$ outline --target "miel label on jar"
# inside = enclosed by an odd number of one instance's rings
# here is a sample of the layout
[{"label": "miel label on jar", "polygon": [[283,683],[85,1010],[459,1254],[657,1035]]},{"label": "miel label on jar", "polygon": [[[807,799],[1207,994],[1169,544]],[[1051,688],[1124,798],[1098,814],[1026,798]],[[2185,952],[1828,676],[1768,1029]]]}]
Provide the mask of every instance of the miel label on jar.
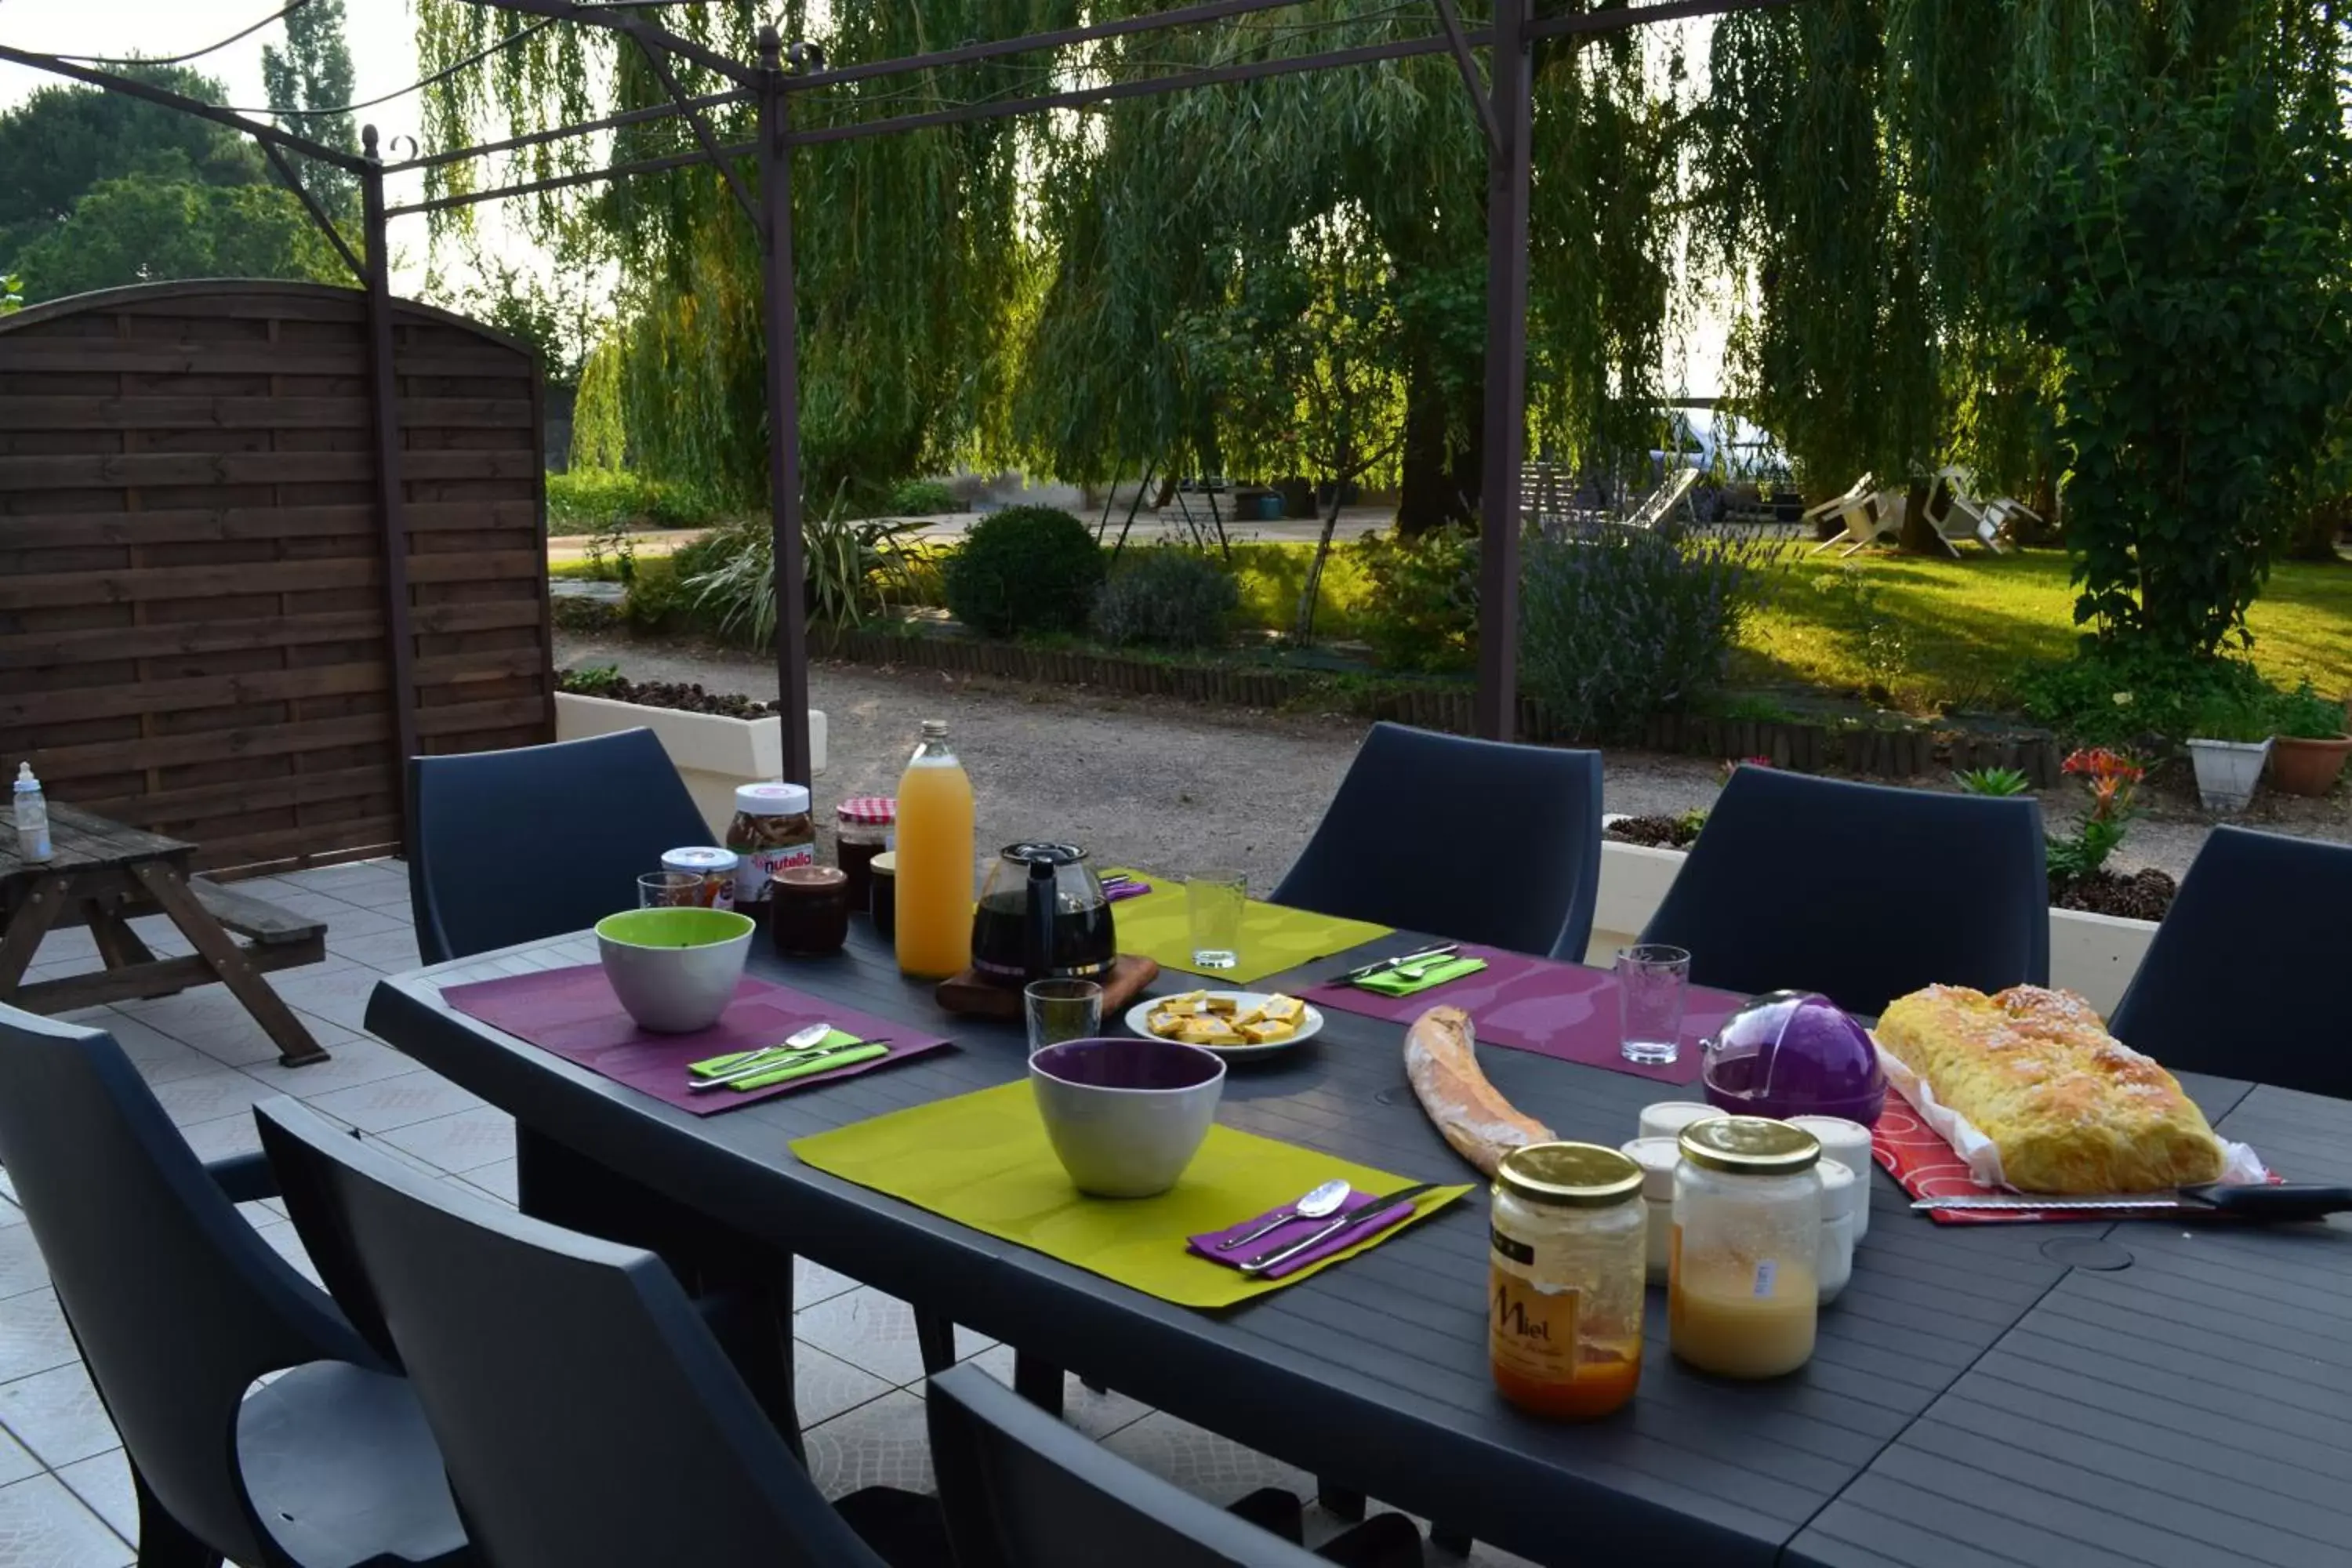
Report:
[{"label": "miel label on jar", "polygon": [[1498,1258],[1490,1270],[1490,1354],[1495,1365],[1525,1379],[1540,1383],[1567,1383],[1575,1379],[1580,1291],[1571,1287],[1545,1288],[1505,1268]]}]

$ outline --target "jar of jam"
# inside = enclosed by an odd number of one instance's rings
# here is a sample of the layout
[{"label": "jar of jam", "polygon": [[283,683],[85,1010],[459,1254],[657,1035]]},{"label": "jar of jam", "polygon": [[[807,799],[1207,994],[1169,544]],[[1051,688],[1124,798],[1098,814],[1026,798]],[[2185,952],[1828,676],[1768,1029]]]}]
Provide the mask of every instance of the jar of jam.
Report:
[{"label": "jar of jam", "polygon": [[897,802],[893,796],[857,796],[842,801],[836,807],[836,864],[849,878],[848,895],[851,910],[862,911],[870,909],[871,863],[876,856],[892,847]]},{"label": "jar of jam", "polygon": [[1690,1124],[1679,1136],[1683,1159],[1676,1174],[1669,1292],[1670,1344],[1675,1356],[1703,1371],[1731,1378],[1762,1379],[1781,1376],[1804,1365],[1813,1352],[1817,1329],[1822,1191],[1816,1171],[1822,1145],[1812,1134],[1782,1121],[1752,1117],[1724,1116]]},{"label": "jar of jam", "polygon": [[782,783],[759,783],[741,785],[736,791],[737,814],[726,833],[726,847],[740,856],[735,888],[735,907],[757,917],[766,907],[772,877],[782,868],[814,864],[815,833],[811,815],[812,795],[805,785]]},{"label": "jar of jam", "polygon": [[1506,1153],[1497,1169],[1492,1194],[1488,1297],[1491,1366],[1497,1389],[1507,1401],[1535,1415],[1572,1419],[1596,1418],[1617,1409],[1633,1396],[1641,1371],[1646,1220],[1642,1167],[1620,1152],[1584,1143],[1555,1142],[1525,1146]]},{"label": "jar of jam", "polygon": [[683,873],[698,879],[698,889],[690,900],[699,906],[725,910],[732,909],[740,857],[732,851],[713,847],[684,847],[665,852],[660,864],[664,871]]},{"label": "jar of jam", "polygon": [[870,912],[876,935],[887,943],[895,940],[897,867],[895,851],[886,851],[874,857],[870,863]]},{"label": "jar of jam", "polygon": [[846,875],[836,868],[803,865],[785,867],[772,879],[768,920],[772,944],[781,954],[816,955],[838,952],[845,942],[849,910]]}]

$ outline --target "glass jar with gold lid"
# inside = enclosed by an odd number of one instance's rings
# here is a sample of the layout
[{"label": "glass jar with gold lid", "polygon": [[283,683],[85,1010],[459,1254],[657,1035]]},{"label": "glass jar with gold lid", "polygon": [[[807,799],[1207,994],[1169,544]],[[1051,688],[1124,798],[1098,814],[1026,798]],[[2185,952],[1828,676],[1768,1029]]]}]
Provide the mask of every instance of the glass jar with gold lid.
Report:
[{"label": "glass jar with gold lid", "polygon": [[1498,1165],[1492,1194],[1489,1300],[1491,1364],[1497,1389],[1507,1400],[1534,1414],[1566,1418],[1596,1418],[1622,1406],[1635,1392],[1641,1363],[1646,1219],[1641,1167],[1623,1154],[1597,1145],[1551,1142],[1512,1150]]},{"label": "glass jar with gold lid", "polygon": [[1820,1142],[1812,1134],[1780,1121],[1727,1115],[1691,1124],[1680,1134],[1682,1162],[1676,1173],[1669,1290],[1670,1345],[1675,1356],[1704,1371],[1729,1377],[1759,1379],[1782,1375],[1802,1366],[1813,1352],[1818,1314],[1817,1261],[1821,1232]]}]

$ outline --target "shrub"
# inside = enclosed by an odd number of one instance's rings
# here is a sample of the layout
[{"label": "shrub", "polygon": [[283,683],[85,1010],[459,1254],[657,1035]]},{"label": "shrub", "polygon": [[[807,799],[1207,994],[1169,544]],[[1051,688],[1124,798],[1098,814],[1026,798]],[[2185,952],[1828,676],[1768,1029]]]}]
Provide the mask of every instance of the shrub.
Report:
[{"label": "shrub", "polygon": [[1220,644],[1224,640],[1227,619],[1239,604],[1239,591],[1233,578],[1208,557],[1169,544],[1135,552],[1104,584],[1095,603],[1091,625],[1097,637],[1116,647],[1139,645],[1188,649]]},{"label": "shrub", "polygon": [[959,620],[983,635],[1003,637],[1029,633],[1073,633],[1083,629],[1106,573],[1103,552],[1084,523],[1066,510],[1026,505],[989,513],[973,526],[944,568],[947,605]]},{"label": "shrub", "polygon": [[2032,782],[2024,772],[2012,768],[1993,767],[1980,769],[1954,771],[1953,781],[1963,793],[1993,797],[2010,797],[2032,793]]},{"label": "shrub", "polygon": [[1446,528],[1407,538],[1383,532],[1366,535],[1351,548],[1370,588],[1356,618],[1357,629],[1384,668],[1400,670],[1441,671],[1467,668],[1475,662],[1478,597],[1478,556],[1476,541],[1461,529]]},{"label": "shrub", "polygon": [[958,512],[965,509],[950,486],[934,479],[913,479],[899,484],[887,497],[883,510],[887,516],[929,516]]},{"label": "shrub", "polygon": [[2027,716],[2078,743],[2097,746],[2156,741],[2175,742],[2196,732],[2199,721],[2231,709],[2261,710],[2273,699],[2271,689],[2252,665],[2239,659],[2167,653],[2147,643],[2088,641],[2074,658],[2025,670],[2013,684]]},{"label": "shrub", "polygon": [[[905,573],[900,542],[917,524],[846,518],[837,499],[828,512],[803,518],[805,607],[812,625],[853,627],[887,608]],[[683,594],[691,595],[692,613],[710,622],[719,636],[764,648],[773,644],[778,616],[774,590],[773,533],[768,518],[739,519],[680,551],[675,560]]]},{"label": "shrub", "polygon": [[2333,739],[2345,733],[2347,728],[2346,705],[2319,695],[2307,677],[2292,691],[2281,694],[2273,706],[2272,721],[2275,734],[2302,739]]},{"label": "shrub", "polygon": [[589,533],[605,526],[633,522],[646,516],[653,506],[655,488],[651,481],[627,470],[586,468],[546,475],[548,511],[551,531]]},{"label": "shrub", "polygon": [[1521,667],[1526,686],[1577,735],[1607,739],[1635,732],[1652,713],[1678,710],[1720,687],[1729,654],[1745,616],[1761,601],[1784,543],[1750,533],[1673,541],[1649,532],[1601,526],[1555,539],[1528,541],[1521,581]]}]

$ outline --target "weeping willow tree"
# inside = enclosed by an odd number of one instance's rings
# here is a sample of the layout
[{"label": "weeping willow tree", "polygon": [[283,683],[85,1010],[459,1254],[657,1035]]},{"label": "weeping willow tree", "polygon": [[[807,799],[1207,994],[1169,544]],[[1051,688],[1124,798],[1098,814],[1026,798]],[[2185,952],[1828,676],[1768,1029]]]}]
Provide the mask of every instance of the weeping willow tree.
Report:
[{"label": "weeping willow tree", "polygon": [[[1383,342],[1391,458],[1376,475],[1401,483],[1400,524],[1410,531],[1476,515],[1484,377],[1486,153],[1472,104],[1452,60],[1437,55],[1118,101],[1049,126],[1043,140],[1035,229],[1052,268],[1020,353],[1006,439],[1035,465],[1092,481],[1153,468],[1164,474],[1278,458],[1265,449],[1265,399],[1233,383],[1234,353],[1202,351],[1237,333],[1273,342],[1322,315],[1359,319],[1367,268],[1391,329]],[[1607,464],[1652,442],[1669,306],[1671,238],[1682,121],[1656,81],[1676,68],[1636,30],[1593,45],[1538,45],[1534,112],[1529,384],[1536,437],[1570,461]],[[1086,68],[1107,79],[1205,68],[1427,36],[1431,18],[1424,5],[1314,1],[1282,12],[1104,44]],[[1288,324],[1272,321],[1247,277],[1276,257],[1311,275]],[[1580,4],[1549,4],[1542,16],[1588,8]]]},{"label": "weeping willow tree", "polygon": [[[845,480],[871,485],[951,460],[1003,395],[1003,353],[1026,268],[1018,216],[1021,125],[995,121],[809,147],[795,153],[794,240],[800,316],[803,455],[809,493],[832,494]],[[569,266],[612,266],[619,277],[619,397],[633,460],[655,475],[704,485],[721,501],[750,505],[765,493],[767,461],[759,248],[751,224],[719,175],[706,167],[623,180],[587,198],[566,191],[533,197],[525,216],[531,234]],[[439,148],[507,137],[669,100],[671,95],[632,41],[605,29],[542,26],[462,0],[416,0],[421,64],[430,75],[518,33],[516,43],[436,85],[427,101],[427,138]],[[796,0],[773,18],[787,38],[820,38],[831,64],[847,65],[1069,23],[1066,0],[982,0],[814,9]],[[437,172],[437,188],[455,192],[693,150],[691,129],[673,119],[565,142]],[[935,105],[943,91],[1003,90],[1003,70],[965,68],[950,89],[919,77],[797,93],[793,122],[803,129]],[[668,29],[751,62],[769,7],[728,0],[636,10]],[[713,112],[723,142],[749,141],[755,122],[750,104]],[[688,92],[712,92],[729,85],[683,62],[677,68]]]},{"label": "weeping willow tree", "polygon": [[1699,142],[1696,234],[1700,263],[1735,280],[1732,374],[1755,416],[1780,436],[1821,486],[1868,468],[1888,484],[1958,458],[2005,486],[2063,475],[2081,623],[2195,656],[2237,636],[2352,388],[2352,291],[2342,259],[2352,236],[2352,139],[2347,139],[2347,10],[2337,0],[1811,0],[1725,20],[1717,30]]}]

